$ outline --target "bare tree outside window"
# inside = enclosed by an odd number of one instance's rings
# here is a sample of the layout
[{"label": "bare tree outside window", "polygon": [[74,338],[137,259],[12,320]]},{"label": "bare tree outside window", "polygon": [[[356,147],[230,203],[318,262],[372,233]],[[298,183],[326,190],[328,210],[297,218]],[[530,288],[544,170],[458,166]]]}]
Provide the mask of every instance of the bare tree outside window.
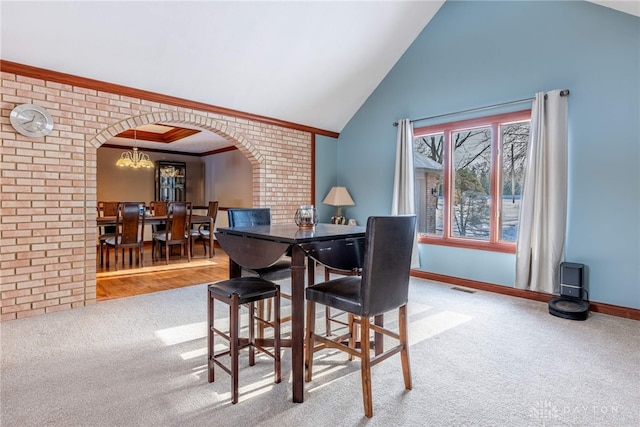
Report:
[{"label": "bare tree outside window", "polygon": [[501,219],[501,236],[502,240],[514,242],[517,240],[518,224],[518,219],[520,208],[521,190],[524,174],[530,129],[530,121],[507,124],[501,126],[502,136],[502,199],[500,219]]},{"label": "bare tree outside window", "polygon": [[491,144],[491,128],[484,128],[480,129],[468,130],[453,133],[454,153],[454,190],[452,220],[452,236],[476,238],[488,240],[490,235],[490,223],[491,215],[489,202],[490,198]]}]

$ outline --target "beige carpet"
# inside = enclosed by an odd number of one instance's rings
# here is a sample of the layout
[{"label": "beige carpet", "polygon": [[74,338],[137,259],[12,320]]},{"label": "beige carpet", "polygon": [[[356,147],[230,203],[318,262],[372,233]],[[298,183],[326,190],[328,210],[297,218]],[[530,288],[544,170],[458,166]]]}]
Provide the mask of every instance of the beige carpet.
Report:
[{"label": "beige carpet", "polygon": [[363,418],[359,362],[348,362],[342,353],[317,353],[314,380],[305,385],[305,403],[292,404],[289,378],[291,353],[284,351],[282,384],[272,384],[272,360],[260,357],[255,367],[248,367],[246,357],[241,361],[240,402],[231,406],[228,376],[218,370],[216,383],[206,383],[206,287],[202,285],[98,303],[92,306],[0,324],[1,359],[0,394],[0,426],[281,426],[285,425],[374,426],[598,426],[638,427],[640,418],[640,322],[593,313],[585,322],[567,320],[548,315],[546,304],[483,292],[464,293],[449,286],[412,278],[410,301],[411,360],[414,390],[405,392],[398,356],[373,367],[374,418]]}]

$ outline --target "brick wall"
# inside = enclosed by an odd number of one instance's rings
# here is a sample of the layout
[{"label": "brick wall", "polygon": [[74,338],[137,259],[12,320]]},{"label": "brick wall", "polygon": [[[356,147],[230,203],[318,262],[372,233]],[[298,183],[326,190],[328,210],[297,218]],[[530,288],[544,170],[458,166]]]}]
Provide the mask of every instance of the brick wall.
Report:
[{"label": "brick wall", "polygon": [[[274,223],[290,221],[297,207],[312,201],[312,133],[226,115],[195,110],[3,72],[0,89],[1,160],[0,231],[0,320],[15,319],[83,306],[96,302],[96,178],[97,148],[118,133],[136,126],[158,122],[195,125],[221,135],[240,149],[253,165],[253,206],[268,206],[272,208]],[[36,103],[48,109],[54,118],[55,129],[45,138],[28,138],[16,133],[9,122],[10,111],[16,106],[25,103]]]}]

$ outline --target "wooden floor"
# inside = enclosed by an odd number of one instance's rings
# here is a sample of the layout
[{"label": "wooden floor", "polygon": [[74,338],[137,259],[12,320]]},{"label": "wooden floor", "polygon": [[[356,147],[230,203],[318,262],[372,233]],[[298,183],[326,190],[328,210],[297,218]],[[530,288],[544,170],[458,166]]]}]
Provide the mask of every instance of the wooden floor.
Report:
[{"label": "wooden floor", "polygon": [[100,267],[98,253],[97,278],[97,300],[100,301],[131,296],[228,279],[228,256],[217,246],[214,258],[205,257],[202,245],[197,245],[194,249],[194,255],[190,264],[185,257],[172,256],[168,267],[164,259],[154,262],[151,256],[151,247],[145,247],[144,254],[144,268],[139,268],[135,263],[135,255],[133,269],[129,264],[128,253],[125,260],[125,268],[121,263],[116,271],[113,251],[111,251],[110,268]]}]

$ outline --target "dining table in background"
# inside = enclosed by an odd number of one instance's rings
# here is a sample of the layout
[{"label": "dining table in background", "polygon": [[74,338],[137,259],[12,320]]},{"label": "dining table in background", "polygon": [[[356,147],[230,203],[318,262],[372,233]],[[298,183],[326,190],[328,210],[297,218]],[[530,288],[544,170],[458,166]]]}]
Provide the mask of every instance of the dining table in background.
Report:
[{"label": "dining table in background", "polygon": [[[242,267],[253,269],[263,268],[271,265],[287,253],[291,253],[291,341],[284,341],[283,346],[291,346],[292,360],[292,376],[293,402],[304,402],[304,333],[305,275],[307,254],[312,250],[314,242],[321,242],[325,250],[331,250],[332,246],[338,247],[350,239],[361,239],[365,237],[365,227],[329,224],[317,224],[313,229],[300,229],[296,224],[273,224],[262,226],[236,227],[218,228],[215,234],[218,242],[229,257],[229,278],[240,277]],[[312,284],[313,276],[309,274],[309,280]],[[313,272],[312,265],[308,271]]]}]

